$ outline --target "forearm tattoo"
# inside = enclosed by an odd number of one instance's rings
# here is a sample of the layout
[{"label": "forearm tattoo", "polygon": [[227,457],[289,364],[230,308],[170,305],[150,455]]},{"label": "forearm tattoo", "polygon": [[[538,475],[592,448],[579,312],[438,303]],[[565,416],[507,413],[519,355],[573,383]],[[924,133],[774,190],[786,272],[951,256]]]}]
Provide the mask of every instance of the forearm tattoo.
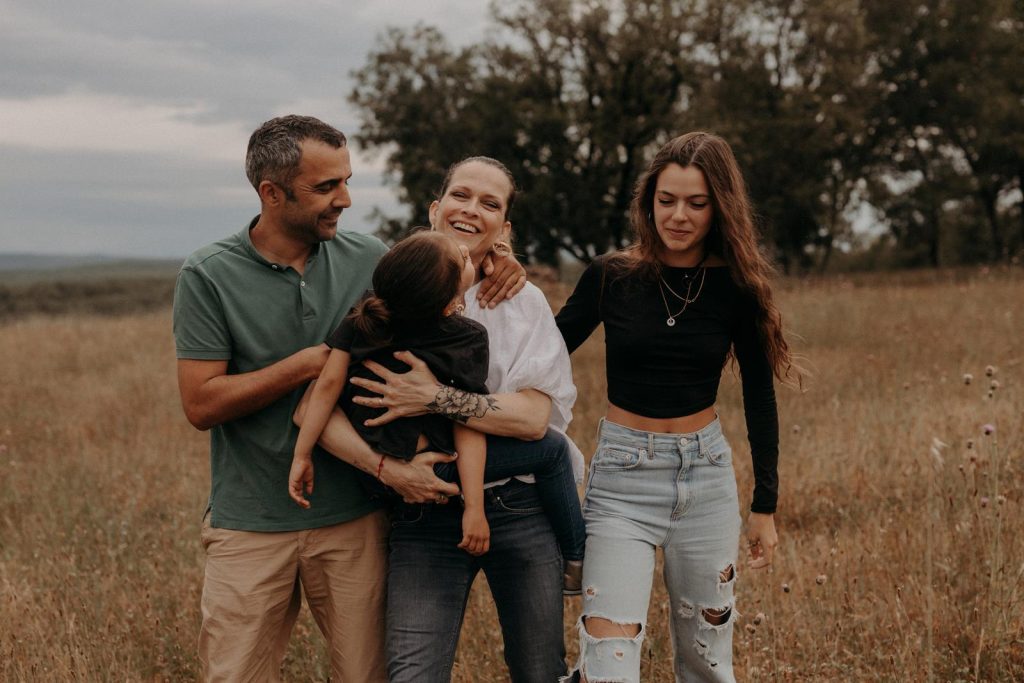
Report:
[{"label": "forearm tattoo", "polygon": [[482,418],[491,410],[500,410],[494,397],[465,391],[446,385],[442,385],[432,401],[426,407],[430,412],[442,415],[465,424],[469,418]]}]

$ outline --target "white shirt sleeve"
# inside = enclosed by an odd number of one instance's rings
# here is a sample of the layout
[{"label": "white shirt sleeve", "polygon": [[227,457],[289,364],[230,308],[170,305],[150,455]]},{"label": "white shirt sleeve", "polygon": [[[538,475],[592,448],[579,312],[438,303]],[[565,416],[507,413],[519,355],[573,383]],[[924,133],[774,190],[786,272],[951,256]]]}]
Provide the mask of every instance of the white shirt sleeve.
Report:
[{"label": "white shirt sleeve", "polygon": [[[535,389],[548,395],[553,402],[549,426],[564,435],[572,417],[572,407],[576,398],[569,355],[549,305],[542,292],[530,282],[513,299],[504,301],[492,309],[481,308],[476,299],[476,286],[466,293],[466,316],[481,323],[488,331],[490,355],[487,388],[491,393],[511,393],[524,389]],[[583,481],[583,457],[577,446],[566,436],[572,454],[574,473],[578,482]]]}]

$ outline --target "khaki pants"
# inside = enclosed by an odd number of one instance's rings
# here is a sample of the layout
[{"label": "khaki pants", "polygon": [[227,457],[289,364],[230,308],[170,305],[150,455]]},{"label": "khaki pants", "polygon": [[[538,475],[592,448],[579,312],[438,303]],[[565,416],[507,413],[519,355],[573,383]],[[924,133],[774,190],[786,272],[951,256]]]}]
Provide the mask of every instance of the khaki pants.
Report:
[{"label": "khaki pants", "polygon": [[289,532],[248,532],[210,527],[208,515],[203,524],[202,540],[207,556],[201,605],[202,617],[199,650],[203,681],[278,681],[290,634],[300,608],[300,586],[329,647],[333,682],[386,681],[384,654],[384,616],[387,562],[387,523],[384,511],[377,511],[349,522],[317,529]]}]

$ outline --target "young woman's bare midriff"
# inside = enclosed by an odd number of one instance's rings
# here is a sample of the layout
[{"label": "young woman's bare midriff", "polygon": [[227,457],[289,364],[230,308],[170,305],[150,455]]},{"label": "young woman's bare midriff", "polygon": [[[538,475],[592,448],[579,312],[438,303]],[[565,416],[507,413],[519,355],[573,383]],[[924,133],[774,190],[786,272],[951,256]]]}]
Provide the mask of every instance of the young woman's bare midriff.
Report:
[{"label": "young woman's bare midriff", "polygon": [[711,406],[693,414],[670,418],[655,418],[639,415],[609,403],[606,419],[610,422],[641,431],[660,433],[679,434],[696,432],[713,422],[716,416],[715,406]]}]

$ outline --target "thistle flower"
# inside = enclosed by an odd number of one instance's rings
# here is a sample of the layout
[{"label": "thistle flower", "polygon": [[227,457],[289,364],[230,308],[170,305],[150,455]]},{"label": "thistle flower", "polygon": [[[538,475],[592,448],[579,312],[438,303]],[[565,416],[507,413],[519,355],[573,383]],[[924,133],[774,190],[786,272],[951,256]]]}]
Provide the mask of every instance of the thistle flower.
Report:
[{"label": "thistle flower", "polygon": [[1000,384],[998,380],[994,379],[992,379],[990,383],[990,389],[994,391],[995,390],[999,388]]},{"label": "thistle flower", "polygon": [[816,577],[815,581],[817,585],[822,585],[826,583],[827,579],[826,575],[824,574],[820,574]]},{"label": "thistle flower", "polygon": [[997,505],[1003,506],[1006,502],[1006,498],[1005,496],[1000,494],[996,498]]},{"label": "thistle flower", "polygon": [[787,594],[790,593],[791,589],[788,583],[783,583],[781,586],[782,591]]},{"label": "thistle flower", "polygon": [[990,423],[988,423],[982,426],[982,430],[985,435],[990,435],[994,433],[996,429],[994,425]]},{"label": "thistle flower", "polygon": [[989,498],[986,496],[982,496],[980,499],[980,505],[982,508],[986,508],[988,506],[989,502]]},{"label": "thistle flower", "polygon": [[965,373],[962,378],[965,385],[969,385],[972,383],[973,379],[973,375],[969,373]]},{"label": "thistle flower", "polygon": [[966,448],[969,450],[973,449],[974,445],[974,440],[970,438],[966,440]]},{"label": "thistle flower", "polygon": [[766,616],[762,612],[758,612],[753,619],[753,625],[759,625],[766,620]]},{"label": "thistle flower", "polygon": [[985,369],[985,373],[987,377],[991,377],[990,378],[994,376],[996,372],[996,368],[995,367],[991,365],[987,365]]}]

